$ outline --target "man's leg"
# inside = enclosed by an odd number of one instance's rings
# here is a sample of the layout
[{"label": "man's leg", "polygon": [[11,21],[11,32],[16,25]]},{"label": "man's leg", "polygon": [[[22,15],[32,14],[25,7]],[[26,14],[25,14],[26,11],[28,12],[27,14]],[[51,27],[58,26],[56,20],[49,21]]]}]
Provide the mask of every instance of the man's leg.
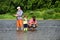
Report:
[{"label": "man's leg", "polygon": [[19,24],[20,22],[20,27],[22,31],[23,29],[23,20],[20,20]]},{"label": "man's leg", "polygon": [[17,20],[16,25],[17,26],[16,30],[19,30],[19,20]]}]

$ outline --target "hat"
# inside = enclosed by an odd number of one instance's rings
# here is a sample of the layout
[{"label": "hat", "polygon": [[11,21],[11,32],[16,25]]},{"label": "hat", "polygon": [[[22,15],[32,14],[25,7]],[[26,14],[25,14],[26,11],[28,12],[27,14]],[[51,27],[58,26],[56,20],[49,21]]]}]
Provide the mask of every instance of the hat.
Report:
[{"label": "hat", "polygon": [[20,6],[18,6],[17,9],[20,9]]}]

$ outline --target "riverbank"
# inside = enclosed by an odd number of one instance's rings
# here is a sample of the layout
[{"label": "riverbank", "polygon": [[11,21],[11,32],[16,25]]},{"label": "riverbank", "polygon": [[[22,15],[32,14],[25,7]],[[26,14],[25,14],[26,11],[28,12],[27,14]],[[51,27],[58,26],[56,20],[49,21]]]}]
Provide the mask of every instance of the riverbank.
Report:
[{"label": "riverbank", "polygon": [[[52,19],[54,20],[57,19],[60,20],[60,10],[58,10],[59,8],[53,8],[53,9],[37,9],[37,10],[28,10],[23,13],[23,17],[24,15],[27,15],[29,20],[32,16],[36,16],[37,20],[48,20],[48,19]],[[13,15],[16,14],[16,12],[15,13],[6,13],[6,14],[0,14],[0,19],[16,19],[16,17]],[[57,11],[58,10],[58,11]]]}]

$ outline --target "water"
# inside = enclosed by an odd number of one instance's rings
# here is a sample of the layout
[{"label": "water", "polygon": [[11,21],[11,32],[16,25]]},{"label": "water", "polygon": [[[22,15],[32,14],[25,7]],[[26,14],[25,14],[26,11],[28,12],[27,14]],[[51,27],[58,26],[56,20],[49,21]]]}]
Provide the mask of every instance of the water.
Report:
[{"label": "water", "polygon": [[32,31],[34,32],[31,31],[25,32],[13,30],[1,30],[0,33],[0,40],[59,40],[60,34],[60,28],[52,27],[54,28],[50,27],[41,27],[38,31],[38,29],[37,27],[37,31]]},{"label": "water", "polygon": [[[50,22],[48,21],[49,22],[43,21],[39,21],[39,25],[36,29],[36,31],[30,31],[24,32],[20,31],[16,31],[15,21],[9,20],[7,23],[6,19],[4,22],[4,20],[0,20],[0,40],[60,40],[60,29],[59,24],[56,24],[59,22],[55,21],[54,22],[53,20],[51,25],[51,20]],[[45,25],[45,23],[46,23],[46,24]],[[7,26],[7,24],[8,24],[8,25]],[[47,26],[47,24],[48,24],[48,25]],[[49,26],[49,24],[50,24],[50,25]]]}]

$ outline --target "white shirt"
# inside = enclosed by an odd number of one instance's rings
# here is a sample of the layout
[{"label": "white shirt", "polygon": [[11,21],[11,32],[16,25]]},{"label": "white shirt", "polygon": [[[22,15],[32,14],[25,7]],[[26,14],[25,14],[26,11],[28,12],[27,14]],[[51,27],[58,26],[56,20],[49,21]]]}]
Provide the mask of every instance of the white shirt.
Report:
[{"label": "white shirt", "polygon": [[23,23],[24,24],[28,24],[28,22],[26,18],[24,18]]}]

